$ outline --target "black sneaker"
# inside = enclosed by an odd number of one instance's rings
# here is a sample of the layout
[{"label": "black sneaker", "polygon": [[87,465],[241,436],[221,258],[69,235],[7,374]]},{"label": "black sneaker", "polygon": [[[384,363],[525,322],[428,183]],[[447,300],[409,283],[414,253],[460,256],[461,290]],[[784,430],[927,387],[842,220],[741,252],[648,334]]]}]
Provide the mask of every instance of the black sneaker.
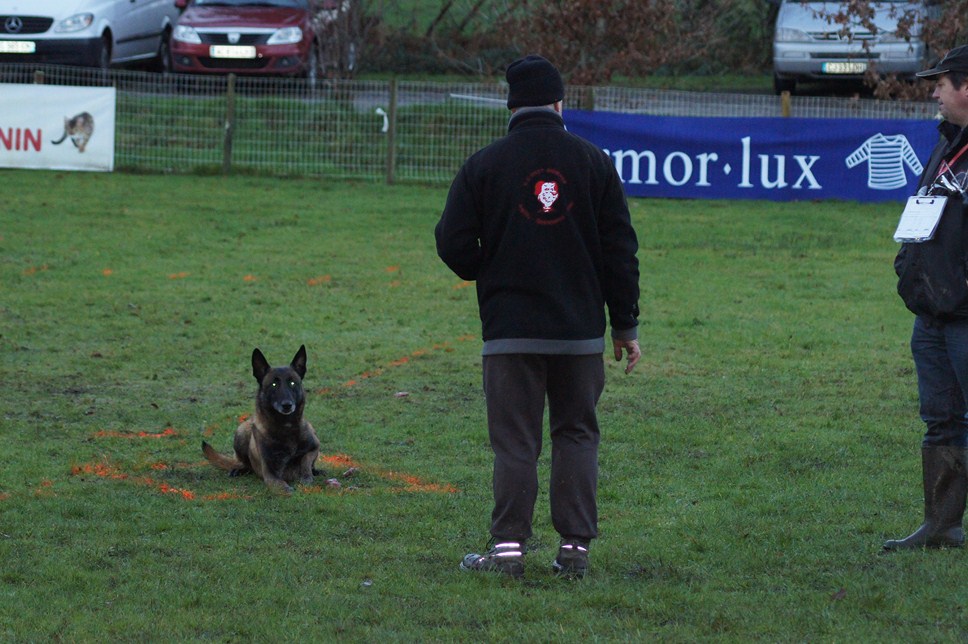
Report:
[{"label": "black sneaker", "polygon": [[556,558],[552,565],[553,571],[557,576],[579,579],[585,576],[588,566],[588,543],[583,541],[568,539],[562,541]]},{"label": "black sneaker", "polygon": [[525,550],[523,544],[518,542],[502,542],[496,544],[483,555],[472,553],[465,556],[460,564],[460,569],[466,571],[495,572],[505,574],[518,579],[524,575],[524,562],[523,557]]}]

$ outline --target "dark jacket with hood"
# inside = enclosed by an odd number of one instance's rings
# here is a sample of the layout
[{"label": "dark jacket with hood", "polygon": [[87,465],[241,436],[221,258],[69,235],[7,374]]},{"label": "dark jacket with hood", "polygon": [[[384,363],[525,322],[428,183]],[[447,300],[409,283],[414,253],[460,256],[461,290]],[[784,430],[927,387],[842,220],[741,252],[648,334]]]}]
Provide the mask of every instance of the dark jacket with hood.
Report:
[{"label": "dark jacket with hood", "polygon": [[484,343],[483,354],[522,353],[587,355],[604,351],[605,309],[607,305],[613,337],[623,340],[636,339],[638,284],[637,242],[620,179],[608,156],[595,145],[566,131],[561,116],[549,108],[524,108],[512,114],[508,134],[471,156],[454,179],[435,236],[439,256],[461,279],[476,280]]},{"label": "dark jacket with hood", "polygon": [[[948,198],[944,211],[932,239],[921,243],[904,243],[895,258],[895,270],[899,278],[897,290],[909,310],[918,315],[943,322],[968,318],[968,225],[966,221],[967,208],[964,195],[952,194]],[[946,194],[936,189],[931,189],[943,161],[951,161],[968,143],[968,130],[944,121],[939,126],[942,137],[932,154],[919,182],[919,191],[926,187],[930,194]],[[957,159],[950,171],[964,185],[968,184],[968,150]]]}]

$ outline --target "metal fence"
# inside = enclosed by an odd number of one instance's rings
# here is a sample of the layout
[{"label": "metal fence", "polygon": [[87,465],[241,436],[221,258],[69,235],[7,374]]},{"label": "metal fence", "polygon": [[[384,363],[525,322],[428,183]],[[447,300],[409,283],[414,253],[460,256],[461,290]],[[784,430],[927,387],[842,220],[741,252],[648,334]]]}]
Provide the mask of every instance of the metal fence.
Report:
[{"label": "metal fence", "polygon": [[[431,82],[319,80],[314,86],[302,79],[169,75],[123,70],[102,71],[71,67],[0,65],[0,101],[4,83],[35,83],[88,86],[113,86],[117,88],[116,169],[145,172],[198,173],[232,172],[270,175],[435,183],[449,181],[468,155],[502,134],[507,127],[506,88],[502,83],[462,84]],[[565,108],[670,116],[709,116],[907,119],[931,119],[937,110],[935,104],[864,99],[708,93],[625,88],[572,86],[567,89]]]}]

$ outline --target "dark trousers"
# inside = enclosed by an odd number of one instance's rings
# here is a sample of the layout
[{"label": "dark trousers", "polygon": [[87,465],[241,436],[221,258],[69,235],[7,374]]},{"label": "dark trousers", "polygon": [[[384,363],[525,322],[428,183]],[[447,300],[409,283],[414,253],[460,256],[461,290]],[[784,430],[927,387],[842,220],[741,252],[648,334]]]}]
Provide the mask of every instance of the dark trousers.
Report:
[{"label": "dark trousers", "polygon": [[968,319],[949,322],[930,322],[919,316],[915,321],[911,342],[912,353],[917,371],[921,418],[927,426],[922,445],[926,447],[943,446],[968,447],[968,422],[966,418],[966,401],[968,397]]},{"label": "dark trousers", "polygon": [[604,364],[601,354],[577,356],[522,354],[484,356],[483,369],[489,436],[495,459],[493,477],[494,508],[492,515],[491,535],[498,540],[526,541],[532,534],[532,517],[538,490],[537,463],[542,447],[544,407],[547,397],[552,448],[549,496],[553,526],[561,536],[589,540],[597,536],[597,494],[599,429],[596,414],[596,406],[604,387]]}]

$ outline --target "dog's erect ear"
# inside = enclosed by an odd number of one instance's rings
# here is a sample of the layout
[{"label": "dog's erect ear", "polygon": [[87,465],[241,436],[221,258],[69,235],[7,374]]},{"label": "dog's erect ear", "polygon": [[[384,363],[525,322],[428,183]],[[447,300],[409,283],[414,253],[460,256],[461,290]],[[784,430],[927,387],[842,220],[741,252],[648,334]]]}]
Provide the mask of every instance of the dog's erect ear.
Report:
[{"label": "dog's erect ear", "polygon": [[271,368],[266,358],[258,348],[255,348],[252,355],[252,360],[253,374],[256,380],[261,383],[264,377]]},{"label": "dog's erect ear", "polygon": [[300,378],[304,378],[306,372],[307,356],[305,346],[301,345],[300,349],[298,350],[291,363],[291,367],[296,371]]}]

